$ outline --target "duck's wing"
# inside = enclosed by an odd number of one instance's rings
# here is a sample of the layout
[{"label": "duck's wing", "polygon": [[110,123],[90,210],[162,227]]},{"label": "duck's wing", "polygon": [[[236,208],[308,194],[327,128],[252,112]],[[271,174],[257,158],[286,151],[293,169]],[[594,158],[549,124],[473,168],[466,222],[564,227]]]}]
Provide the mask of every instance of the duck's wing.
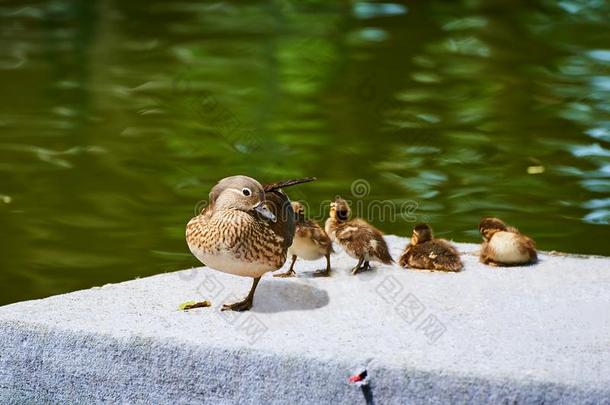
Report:
[{"label": "duck's wing", "polygon": [[381,260],[381,262],[388,265],[394,263],[394,261],[389,252],[388,246],[383,236],[383,232],[378,229],[364,220],[358,218],[351,221],[355,224],[362,228],[367,230],[370,239],[376,243],[369,243],[370,254],[376,257]]},{"label": "duck's wing", "polygon": [[312,220],[307,220],[298,226],[297,227],[297,234],[302,237],[306,237],[311,239],[314,243],[324,248],[328,251],[333,252],[332,247],[332,242],[328,235],[321,227],[318,223]]},{"label": "duck's wing", "polygon": [[372,237],[372,232],[368,228],[357,222],[353,221],[349,221],[337,225],[335,232],[334,231],[336,239],[340,244],[353,246],[353,250],[357,250],[357,246],[366,244],[364,242]]},{"label": "duck's wing", "polygon": [[270,190],[265,192],[265,197],[267,205],[276,218],[275,222],[260,218],[261,220],[265,220],[276,235],[280,236],[283,240],[283,248],[286,249],[292,245],[293,239],[295,232],[295,215],[288,197],[281,189]]},{"label": "duck's wing", "polygon": [[338,243],[344,246],[347,250],[352,252],[357,256],[362,256],[366,254],[376,257],[386,264],[390,264],[394,261],[389,254],[389,250],[381,232],[363,220],[357,219],[340,224],[334,233]]},{"label": "duck's wing", "polygon": [[523,252],[527,252],[529,256],[531,262],[537,262],[537,257],[536,246],[534,240],[525,235],[521,234],[519,236],[519,250]]},{"label": "duck's wing", "polygon": [[283,238],[283,245],[284,249],[288,249],[292,244],[295,231],[295,214],[292,208],[290,200],[286,194],[280,188],[287,187],[316,180],[316,177],[307,177],[309,178],[296,179],[277,182],[263,185],[265,193],[265,199],[268,207],[276,217],[276,222],[267,221],[275,234]]},{"label": "duck's wing", "polygon": [[427,243],[430,247],[430,253],[429,257],[431,258],[435,268],[439,270],[450,271],[459,271],[463,266],[458,252],[453,245],[446,241],[441,239],[437,239]]}]

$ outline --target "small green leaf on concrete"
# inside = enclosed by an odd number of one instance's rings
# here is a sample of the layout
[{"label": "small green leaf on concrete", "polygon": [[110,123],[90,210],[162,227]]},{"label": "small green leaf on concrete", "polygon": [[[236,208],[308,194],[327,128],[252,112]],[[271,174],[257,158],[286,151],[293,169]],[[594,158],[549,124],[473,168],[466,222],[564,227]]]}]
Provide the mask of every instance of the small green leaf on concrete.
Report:
[{"label": "small green leaf on concrete", "polygon": [[179,305],[179,309],[184,311],[197,308],[201,308],[210,307],[211,305],[210,301],[206,300],[198,302],[196,301],[188,301]]}]

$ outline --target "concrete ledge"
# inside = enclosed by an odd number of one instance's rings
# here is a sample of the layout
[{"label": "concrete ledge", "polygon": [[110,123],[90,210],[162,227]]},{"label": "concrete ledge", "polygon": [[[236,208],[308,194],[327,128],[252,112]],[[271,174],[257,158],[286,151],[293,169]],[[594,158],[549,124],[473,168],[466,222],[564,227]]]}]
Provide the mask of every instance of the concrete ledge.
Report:
[{"label": "concrete ledge", "polygon": [[[493,269],[477,263],[476,245],[458,244],[466,269],[457,274],[412,271],[384,266],[355,277],[348,273],[353,261],[341,253],[333,258],[334,274],[330,279],[311,279],[311,272],[324,263],[297,261],[297,279],[276,279],[266,276],[261,282],[252,312],[239,314],[217,311],[221,303],[245,294],[251,281],[202,268],[171,273],[0,308],[0,403],[42,402],[188,403],[365,403],[365,396],[375,404],[449,402],[472,403],[610,403],[610,258],[541,255],[538,266]],[[346,383],[348,376],[360,367],[366,367],[371,381],[367,390]],[[181,302],[209,298],[215,307],[182,312],[176,309]],[[388,235],[393,256],[397,257],[408,240]]]}]

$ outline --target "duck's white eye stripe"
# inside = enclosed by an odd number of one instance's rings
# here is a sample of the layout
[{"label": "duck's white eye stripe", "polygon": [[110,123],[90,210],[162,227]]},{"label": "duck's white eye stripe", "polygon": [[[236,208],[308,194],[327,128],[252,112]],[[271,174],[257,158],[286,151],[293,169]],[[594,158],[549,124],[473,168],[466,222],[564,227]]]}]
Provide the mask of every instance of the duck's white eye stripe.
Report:
[{"label": "duck's white eye stripe", "polygon": [[242,194],[245,196],[250,196],[252,194],[250,189],[248,188],[243,188],[242,190]]}]

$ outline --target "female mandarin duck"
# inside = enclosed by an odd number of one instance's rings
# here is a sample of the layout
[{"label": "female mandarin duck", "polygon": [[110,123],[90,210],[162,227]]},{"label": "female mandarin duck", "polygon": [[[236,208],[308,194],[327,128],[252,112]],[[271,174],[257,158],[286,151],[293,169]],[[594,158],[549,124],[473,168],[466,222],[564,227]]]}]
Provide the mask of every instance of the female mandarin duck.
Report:
[{"label": "female mandarin duck", "polygon": [[332,246],[332,242],[326,233],[317,222],[305,218],[304,207],[300,202],[294,201],[292,204],[293,211],[295,212],[296,230],[292,244],[287,253],[292,256],[292,261],[289,270],[284,273],[273,275],[277,277],[290,277],[295,276],[294,265],[297,257],[306,260],[315,260],[326,257],[326,269],[315,271],[313,276],[329,276],[331,268],[330,263],[330,256],[333,251]]},{"label": "female mandarin duck", "polygon": [[253,297],[258,283],[263,274],[281,268],[286,260],[287,249],[292,243],[295,230],[294,215],[289,198],[280,188],[315,180],[315,178],[292,180],[265,185],[247,176],[240,175],[223,178],[213,187],[209,195],[209,205],[200,214],[189,221],[186,228],[186,239],[190,250],[201,262],[213,269],[231,274],[254,278],[250,292],[244,300],[231,304],[224,304],[222,310],[248,311],[253,306]]},{"label": "female mandarin duck", "polygon": [[428,224],[418,224],[413,229],[411,243],[406,247],[399,260],[399,265],[403,267],[408,267],[418,269],[437,270],[451,272],[459,272],[462,268],[462,264],[457,250],[446,240],[433,238],[432,230]]},{"label": "female mandarin duck", "polygon": [[369,261],[373,260],[378,261],[384,264],[392,264],[393,260],[389,253],[389,249],[383,237],[382,232],[362,219],[358,218],[350,220],[351,210],[348,203],[343,199],[337,197],[335,201],[330,204],[330,215],[325,224],[325,230],[332,240],[341,245],[348,254],[358,260],[358,264],[352,269],[352,274],[371,269]]}]

